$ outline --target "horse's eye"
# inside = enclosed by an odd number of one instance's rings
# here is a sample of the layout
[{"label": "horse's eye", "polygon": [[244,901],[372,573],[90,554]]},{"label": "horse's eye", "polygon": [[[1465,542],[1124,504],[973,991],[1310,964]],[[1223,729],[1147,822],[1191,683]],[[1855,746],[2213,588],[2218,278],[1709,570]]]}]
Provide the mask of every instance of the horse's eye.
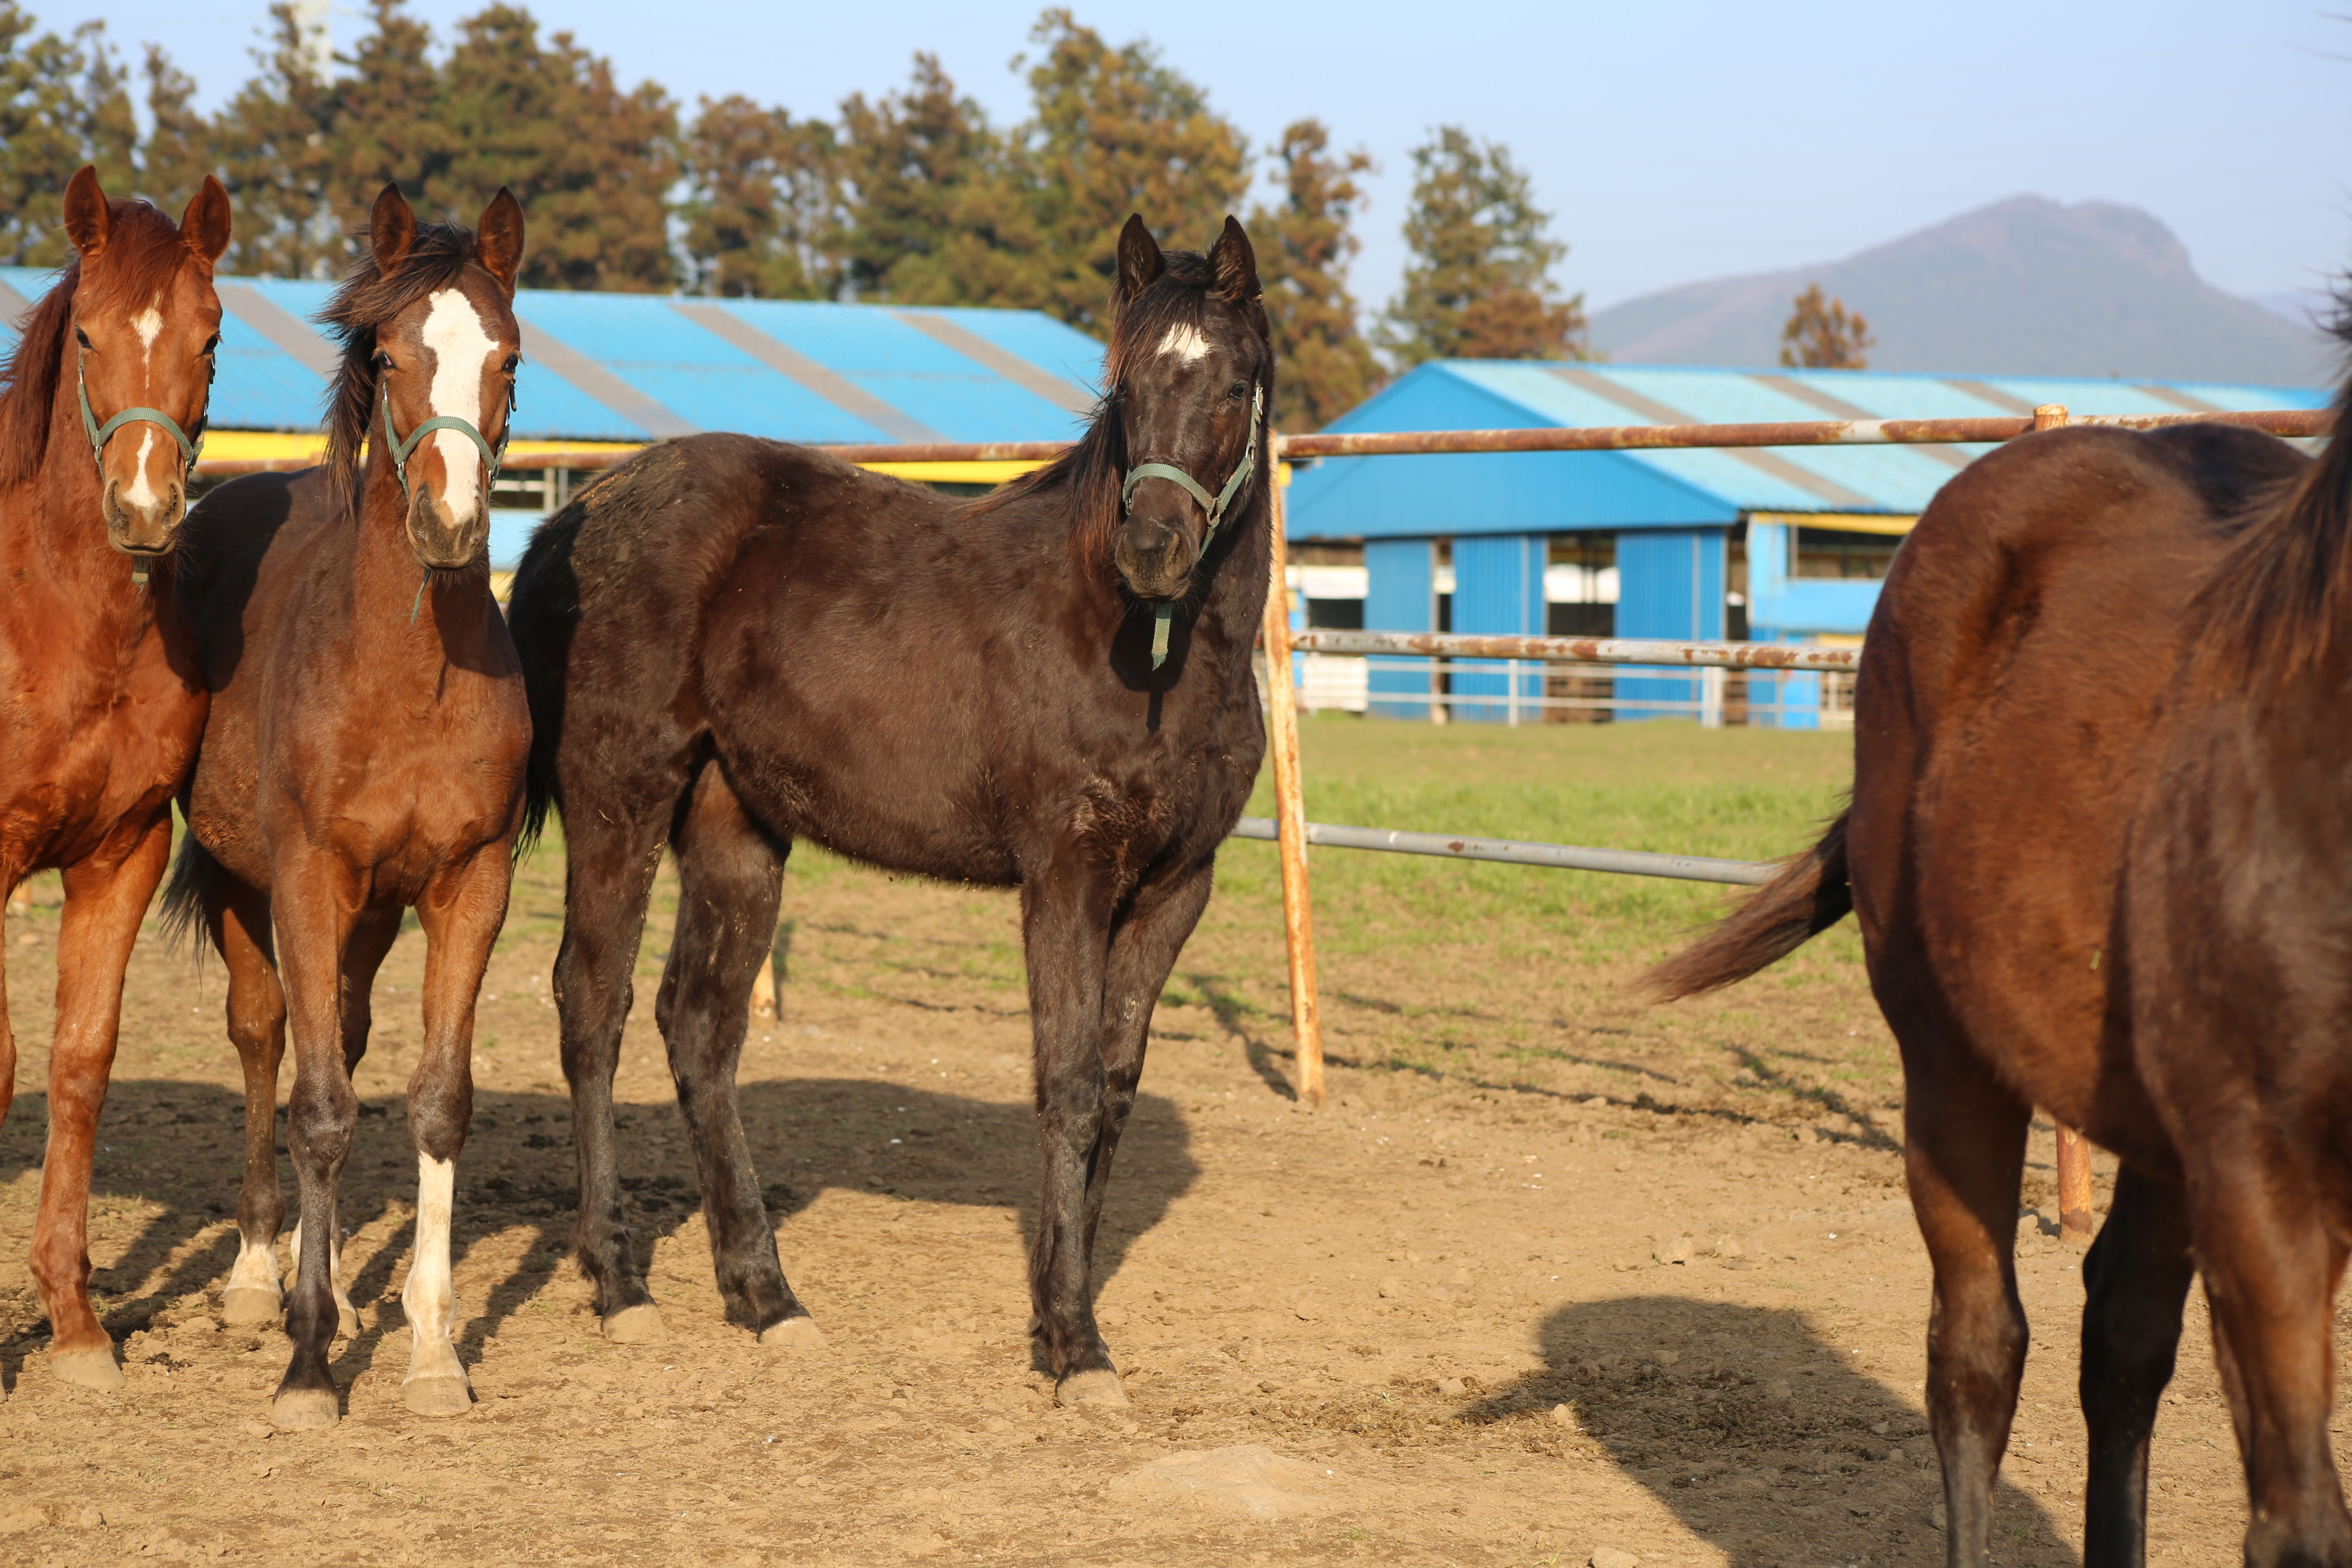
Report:
[{"label": "horse's eye", "polygon": [[388,353],[380,352],[374,358],[374,366],[380,372],[390,372],[394,368],[394,362]]},{"label": "horse's eye", "polygon": [[93,347],[86,332],[78,327],[76,331],[76,337],[79,347],[85,350]]},{"label": "horse's eye", "polygon": [[1247,396],[1248,387],[1246,382],[1236,382],[1229,389],[1228,397],[1234,400],[1240,400]]},{"label": "horse's eye", "polygon": [[215,353],[220,343],[220,335],[216,332],[208,339],[204,347],[200,352],[200,357],[210,357]]},{"label": "horse's eye", "polygon": [[520,363],[520,355],[509,355],[506,360],[502,368],[505,374],[513,375],[518,372]]}]

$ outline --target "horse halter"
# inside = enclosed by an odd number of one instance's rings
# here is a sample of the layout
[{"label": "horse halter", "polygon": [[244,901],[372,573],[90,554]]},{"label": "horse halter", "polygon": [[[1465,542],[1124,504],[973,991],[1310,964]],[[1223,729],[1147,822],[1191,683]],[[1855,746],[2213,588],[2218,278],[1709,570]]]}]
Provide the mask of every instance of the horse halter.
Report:
[{"label": "horse halter", "polygon": [[[105,479],[103,450],[112,436],[127,424],[143,422],[160,426],[171,436],[182,452],[182,495],[200,455],[209,418],[209,395],[217,366],[208,354],[205,412],[196,422],[193,437],[167,413],[152,407],[135,406],[120,411],[101,426],[96,418],[87,389],[86,375],[87,345],[78,349],[77,383],[80,415],[91,448],[102,491]],[[149,574],[147,560],[134,555],[132,562],[133,584],[143,591]]]},{"label": "horse halter", "polygon": [[[1121,489],[1122,516],[1131,511],[1132,490],[1143,479],[1159,478],[1176,483],[1192,496],[1203,509],[1207,521],[1199,552],[1204,557],[1226,510],[1240,493],[1253,470],[1263,410],[1263,384],[1253,391],[1248,441],[1243,458],[1217,496],[1213,499],[1203,487],[1184,471],[1168,463],[1148,462],[1129,468]],[[1174,603],[1162,601],[1156,608],[1150,668],[1160,669],[1168,656]]]},{"label": "horse halter", "polygon": [[404,465],[425,437],[437,430],[451,429],[465,435],[478,448],[487,469],[484,505],[487,510],[490,489],[495,483],[512,429],[512,415],[519,407],[515,384],[510,381],[508,400],[509,419],[495,449],[474,424],[456,416],[436,416],[420,423],[404,441],[396,433],[390,406],[388,384],[379,381],[383,434],[405,501],[414,501]]}]

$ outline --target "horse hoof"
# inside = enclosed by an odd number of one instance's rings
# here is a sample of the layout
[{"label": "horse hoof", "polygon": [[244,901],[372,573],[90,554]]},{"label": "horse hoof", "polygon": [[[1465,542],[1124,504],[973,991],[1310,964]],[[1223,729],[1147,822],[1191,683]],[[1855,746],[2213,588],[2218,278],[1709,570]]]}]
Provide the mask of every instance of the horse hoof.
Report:
[{"label": "horse hoof", "polygon": [[403,1392],[404,1403],[412,1413],[424,1416],[441,1417],[458,1415],[468,1412],[472,1405],[469,1384],[464,1376],[436,1375],[413,1379],[404,1383]]},{"label": "horse hoof", "polygon": [[313,1430],[333,1427],[341,1418],[337,1395],[331,1390],[298,1389],[280,1393],[273,1401],[270,1416],[273,1426],[282,1430]]},{"label": "horse hoof", "polygon": [[820,1350],[827,1347],[827,1340],[810,1316],[801,1315],[787,1318],[770,1325],[758,1335],[758,1342],[764,1347],[792,1350]]},{"label": "horse hoof", "polygon": [[110,1344],[107,1348],[50,1352],[48,1358],[52,1372],[61,1381],[77,1386],[109,1392],[121,1389],[125,1385],[125,1379],[113,1347]]},{"label": "horse hoof", "polygon": [[1056,1384],[1055,1398],[1057,1405],[1067,1406],[1084,1404],[1122,1406],[1129,1405],[1117,1373],[1111,1369],[1070,1373]]},{"label": "horse hoof", "polygon": [[281,1317],[280,1293],[278,1289],[257,1287],[238,1287],[225,1290],[223,1298],[223,1321],[228,1327],[277,1326]]},{"label": "horse hoof", "polygon": [[649,1344],[664,1342],[667,1338],[666,1327],[657,1308],[651,1303],[640,1303],[619,1309],[602,1317],[603,1337],[613,1342],[624,1344]]},{"label": "horse hoof", "polygon": [[338,1334],[345,1340],[355,1339],[361,1331],[355,1308],[341,1305],[339,1309]]}]

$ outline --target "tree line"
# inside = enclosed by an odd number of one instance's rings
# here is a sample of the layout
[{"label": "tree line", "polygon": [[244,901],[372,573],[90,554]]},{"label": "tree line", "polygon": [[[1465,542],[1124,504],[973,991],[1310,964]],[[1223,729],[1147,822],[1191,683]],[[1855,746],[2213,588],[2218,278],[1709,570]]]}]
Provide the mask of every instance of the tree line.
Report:
[{"label": "tree line", "polygon": [[[1313,429],[1375,391],[1387,373],[1437,357],[1584,358],[1582,297],[1561,297],[1551,276],[1565,252],[1508,149],[1449,125],[1415,148],[1404,283],[1366,333],[1348,282],[1371,161],[1364,151],[1336,151],[1322,122],[1303,117],[1259,151],[1145,39],[1114,46],[1064,9],[1046,9],[1029,32],[1027,119],[1000,126],[923,52],[902,87],[812,119],[736,94],[684,107],[655,82],[623,87],[610,61],[500,0],[461,20],[445,41],[398,0],[369,0],[366,28],[346,52],[326,57],[290,4],[274,5],[254,72],[215,115],[195,109],[196,85],[152,43],[131,68],[96,22],[60,36],[0,0],[0,264],[54,265],[64,259],[57,198],[75,168],[95,163],[110,193],[138,192],[175,213],[208,170],[222,175],[236,205],[236,234],[226,271],[301,278],[338,275],[377,189],[394,180],[420,208],[470,213],[502,183],[524,200],[532,235],[523,283],[532,287],[1041,309],[1100,337],[1117,230],[1130,210],[1143,213],[1168,244],[1203,244],[1227,211],[1250,226],[1283,363],[1279,422]],[[1249,200],[1262,171],[1271,193]]]}]

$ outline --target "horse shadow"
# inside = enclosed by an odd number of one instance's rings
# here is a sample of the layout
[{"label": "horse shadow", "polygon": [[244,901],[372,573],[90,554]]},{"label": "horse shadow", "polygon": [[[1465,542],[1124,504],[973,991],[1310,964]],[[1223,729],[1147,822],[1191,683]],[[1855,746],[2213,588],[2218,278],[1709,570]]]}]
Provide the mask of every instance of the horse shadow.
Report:
[{"label": "horse shadow", "polygon": [[[1656,1294],[1570,1304],[1549,1315],[1538,1331],[1544,1367],[1480,1396],[1464,1415],[1473,1422],[1528,1418],[1567,1444],[1594,1443],[1626,1474],[1651,1490],[1689,1531],[1714,1545],[1735,1568],[1772,1568],[1811,1563],[1941,1564],[1945,1554],[1941,1482],[1923,1412],[1813,1332],[1800,1311]],[[1994,1552],[2005,1564],[2075,1563],[2063,1530],[2037,1500],[2004,1478],[1994,1500]]]},{"label": "horse shadow", "polygon": [[[742,1122],[790,1276],[793,1218],[834,1188],[919,1202],[1010,1210],[1027,1237],[1036,1228],[1037,1168],[1033,1114],[1025,1093],[1007,1103],[903,1083],[842,1077],[748,1080],[740,1087]],[[94,1229],[131,1208],[142,1212],[119,1258],[91,1276],[102,1319],[119,1343],[193,1297],[215,1299],[237,1250],[233,1217],[242,1162],[243,1097],[223,1086],[162,1079],[121,1079],[110,1085],[91,1191]],[[477,1091],[473,1125],[459,1162],[452,1262],[492,1237],[507,1251],[522,1230],[519,1261],[500,1273],[463,1328],[459,1350],[470,1358],[566,1267],[575,1203],[569,1099],[557,1093]],[[404,1096],[390,1089],[363,1097],[341,1187],[341,1226],[353,1232],[396,1215],[398,1224],[344,1281],[363,1325],[335,1354],[339,1383],[367,1368],[385,1337],[403,1347],[396,1296],[413,1244],[415,1158],[406,1132]],[[1098,1292],[1116,1275],[1135,1241],[1157,1226],[1201,1173],[1181,1113],[1164,1095],[1138,1094],[1097,1242],[1095,1278]],[[674,1102],[621,1103],[614,1117],[630,1226],[641,1249],[674,1237],[699,1213],[690,1145]],[[8,1286],[30,1241],[30,1207],[0,1229],[0,1394],[13,1388],[48,1332],[29,1284]],[[47,1130],[47,1095],[21,1093],[0,1135],[0,1186],[38,1168]],[[290,1201],[296,1185],[284,1150],[284,1108],[278,1116],[280,1178]],[[716,1320],[720,1303],[713,1282],[701,1306]]]}]

